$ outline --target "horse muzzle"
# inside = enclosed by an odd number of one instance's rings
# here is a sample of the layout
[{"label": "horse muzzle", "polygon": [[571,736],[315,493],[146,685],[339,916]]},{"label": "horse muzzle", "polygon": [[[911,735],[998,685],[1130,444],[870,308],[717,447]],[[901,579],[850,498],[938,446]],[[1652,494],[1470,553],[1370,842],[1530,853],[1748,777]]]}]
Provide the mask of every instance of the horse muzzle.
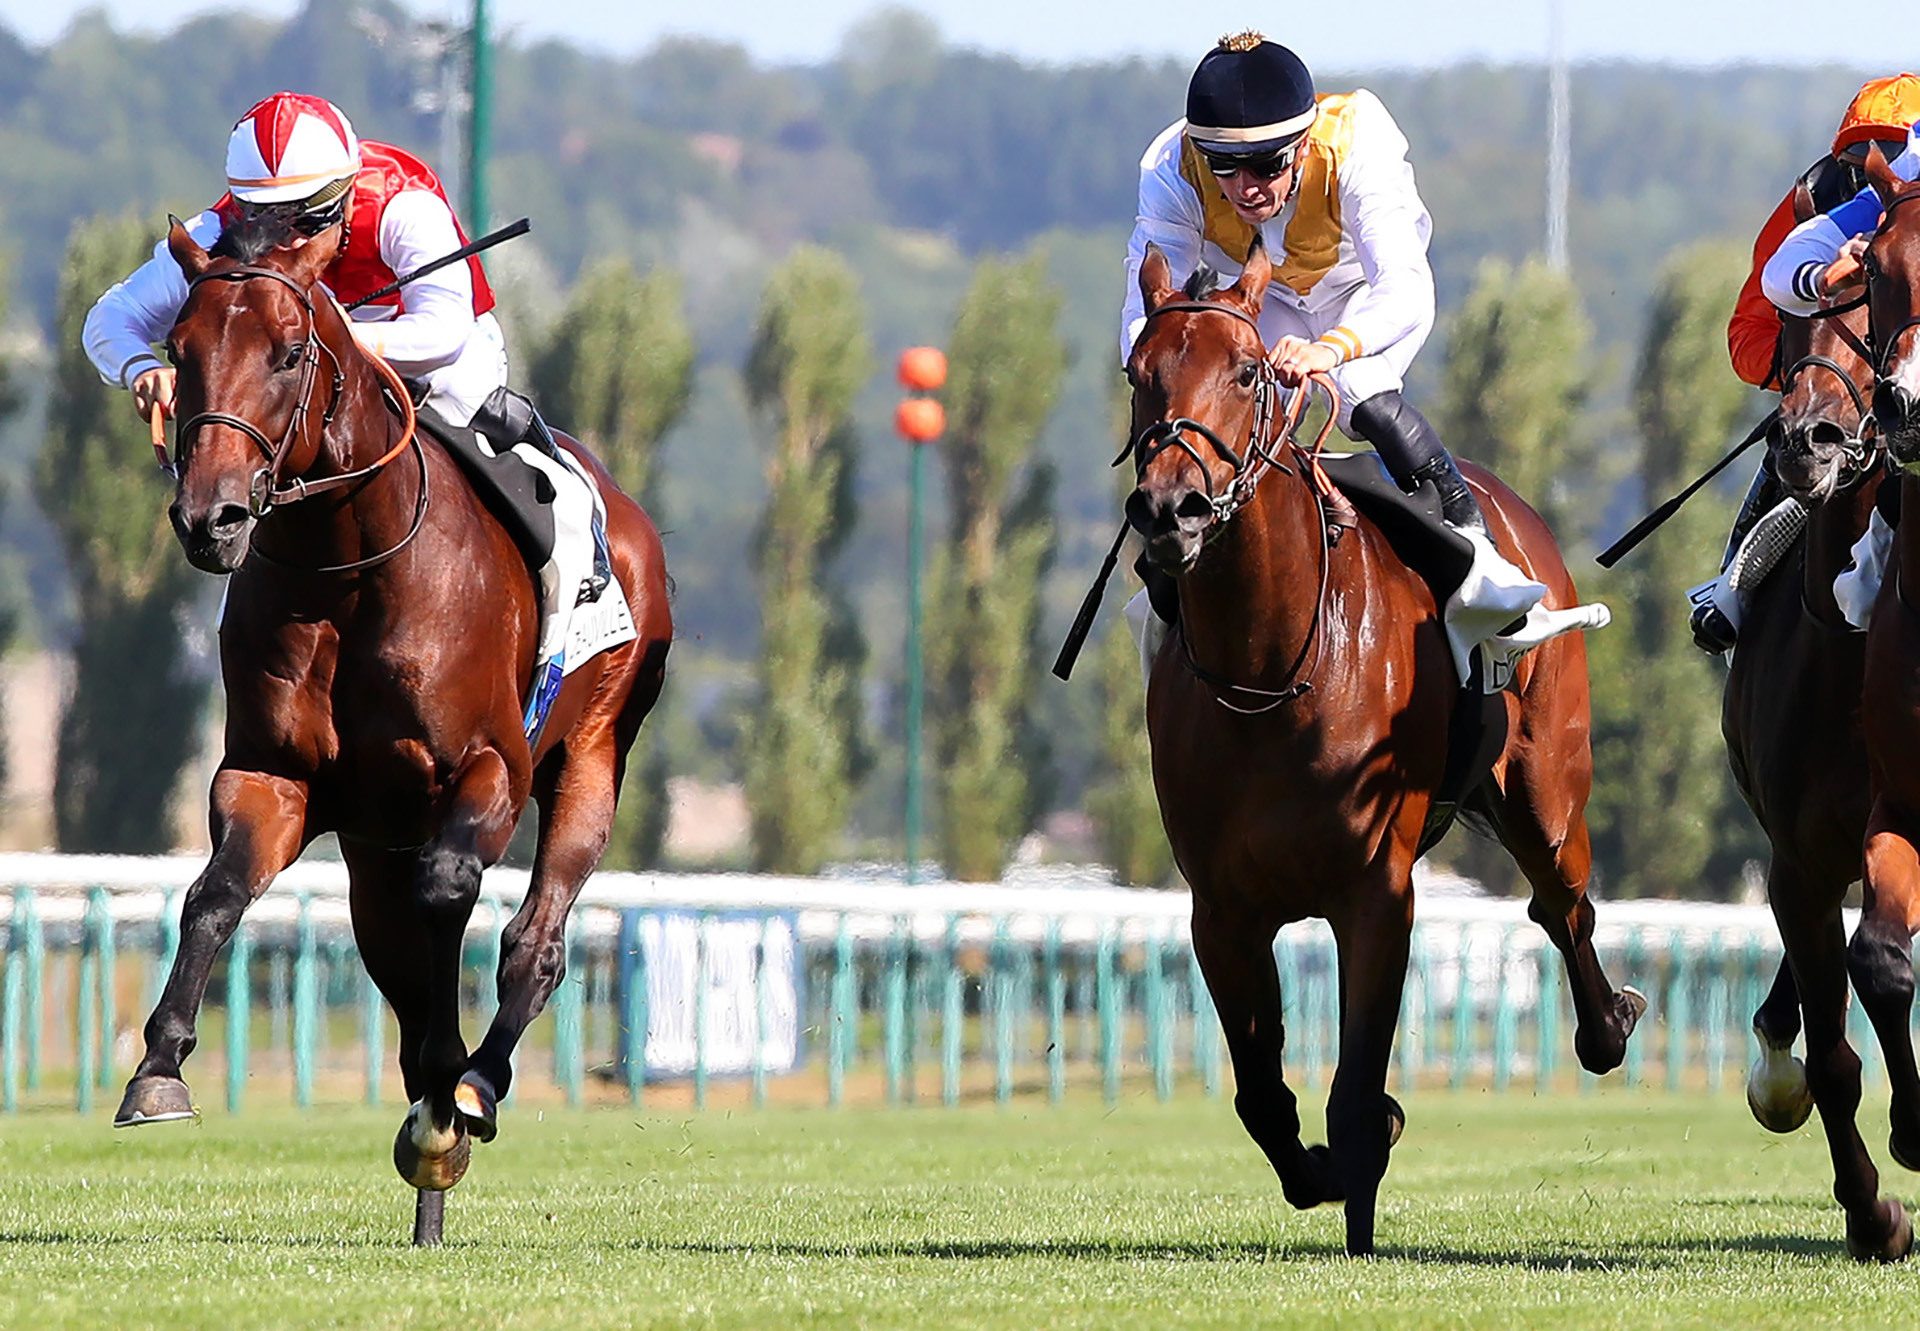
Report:
[{"label": "horse muzzle", "polygon": [[201,571],[217,574],[233,573],[243,564],[250,550],[250,536],[257,520],[246,504],[219,500],[196,512],[177,499],[168,509],[169,520],[190,564]]},{"label": "horse muzzle", "polygon": [[1125,510],[1130,527],[1143,538],[1145,558],[1156,570],[1174,577],[1187,570],[1197,561],[1208,531],[1215,519],[1215,504],[1204,492],[1189,486],[1168,490],[1141,486],[1126,499]]}]

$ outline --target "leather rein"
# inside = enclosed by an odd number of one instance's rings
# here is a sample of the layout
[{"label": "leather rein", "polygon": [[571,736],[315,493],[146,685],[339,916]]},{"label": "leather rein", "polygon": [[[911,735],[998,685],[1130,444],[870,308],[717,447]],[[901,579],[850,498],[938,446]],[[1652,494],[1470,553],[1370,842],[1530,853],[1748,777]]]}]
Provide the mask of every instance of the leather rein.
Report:
[{"label": "leather rein", "polygon": [[[1311,679],[1324,652],[1325,634],[1321,631],[1330,576],[1334,536],[1320,499],[1335,492],[1318,460],[1339,413],[1339,392],[1327,375],[1315,372],[1309,380],[1328,394],[1329,416],[1309,449],[1293,437],[1302,420],[1310,393],[1296,389],[1289,393],[1275,429],[1275,400],[1282,391],[1254,317],[1232,305],[1206,300],[1174,300],[1159,305],[1146,316],[1147,322],[1168,313],[1221,313],[1249,325],[1261,345],[1254,391],[1253,415],[1243,456],[1204,423],[1188,417],[1161,419],[1142,428],[1110,464],[1117,467],[1132,456],[1138,482],[1156,457],[1176,448],[1197,464],[1211,508],[1203,544],[1215,538],[1236,513],[1248,504],[1269,472],[1300,476],[1313,494],[1320,533],[1319,575],[1312,618],[1307,633],[1277,690],[1239,683],[1206,668],[1195,659],[1182,622],[1175,625],[1185,668],[1209,687],[1216,704],[1242,715],[1259,715],[1273,710],[1313,690]],[[1189,433],[1203,439],[1218,457],[1233,466],[1233,477],[1217,494],[1211,472]],[[1289,445],[1303,464],[1298,471],[1280,460],[1277,452]],[[1252,699],[1251,705],[1238,705],[1231,697]]]},{"label": "leather rein", "polygon": [[[251,552],[269,564],[311,574],[330,574],[360,571],[388,561],[405,549],[421,531],[429,501],[428,469],[425,452],[418,439],[415,407],[398,373],[380,356],[364,352],[384,381],[382,396],[399,416],[403,427],[395,445],[367,466],[312,480],[302,477],[281,480],[287,460],[311,417],[322,352],[331,364],[331,387],[319,426],[323,439],[345,392],[345,373],[339,358],[318,335],[311,292],[280,271],[260,266],[241,265],[203,273],[188,283],[188,295],[205,283],[271,280],[292,290],[306,317],[296,403],[277,443],[252,422],[232,413],[205,410],[180,423],[176,430],[176,454],[184,454],[187,439],[204,426],[223,426],[241,432],[257,445],[266,459],[248,485],[249,512],[259,521],[276,508],[367,481],[411,446],[419,465],[419,484],[412,524],[396,544],[368,558],[318,567],[290,564],[256,547]],[[168,457],[161,414],[156,407],[152,441],[162,469],[177,478],[179,461]]]}]

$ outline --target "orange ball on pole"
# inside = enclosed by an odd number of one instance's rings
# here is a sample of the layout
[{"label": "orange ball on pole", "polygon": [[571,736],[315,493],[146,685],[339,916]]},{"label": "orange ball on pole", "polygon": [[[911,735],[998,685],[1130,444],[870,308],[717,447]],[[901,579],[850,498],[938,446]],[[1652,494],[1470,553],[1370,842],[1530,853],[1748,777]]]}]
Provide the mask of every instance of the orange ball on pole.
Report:
[{"label": "orange ball on pole", "polygon": [[927,398],[909,398],[902,401],[895,410],[895,428],[906,439],[919,445],[938,439],[945,427],[944,407],[937,401]]},{"label": "orange ball on pole", "polygon": [[947,359],[940,349],[926,346],[908,348],[900,356],[897,369],[899,380],[908,389],[917,392],[933,392],[941,388],[946,381],[948,369]]}]

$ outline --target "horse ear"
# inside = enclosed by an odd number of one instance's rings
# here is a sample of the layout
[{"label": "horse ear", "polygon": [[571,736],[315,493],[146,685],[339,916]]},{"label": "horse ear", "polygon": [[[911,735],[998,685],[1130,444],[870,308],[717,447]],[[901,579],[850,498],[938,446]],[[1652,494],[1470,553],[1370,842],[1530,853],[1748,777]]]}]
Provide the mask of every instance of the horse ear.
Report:
[{"label": "horse ear", "polygon": [[1146,310],[1149,313],[1175,295],[1169,260],[1157,244],[1149,242],[1139,270],[1139,284]]},{"label": "horse ear", "polygon": [[313,287],[338,256],[344,234],[343,227],[335,226],[283,252],[289,256],[285,264],[286,274],[305,287]]},{"label": "horse ear", "polygon": [[1884,204],[1900,193],[1904,183],[1895,175],[1876,142],[1871,142],[1865,163],[1865,174]]},{"label": "horse ear", "polygon": [[1272,266],[1261,235],[1256,230],[1242,273],[1230,290],[1247,311],[1257,317],[1261,310],[1265,292],[1271,281]]},{"label": "horse ear", "polygon": [[190,283],[205,272],[212,262],[210,254],[191,235],[178,217],[169,214],[169,227],[167,235],[167,244],[169,251]]},{"label": "horse ear", "polygon": [[1811,192],[1804,179],[1797,182],[1792,197],[1792,209],[1796,224],[1805,222],[1815,216],[1817,211]]}]

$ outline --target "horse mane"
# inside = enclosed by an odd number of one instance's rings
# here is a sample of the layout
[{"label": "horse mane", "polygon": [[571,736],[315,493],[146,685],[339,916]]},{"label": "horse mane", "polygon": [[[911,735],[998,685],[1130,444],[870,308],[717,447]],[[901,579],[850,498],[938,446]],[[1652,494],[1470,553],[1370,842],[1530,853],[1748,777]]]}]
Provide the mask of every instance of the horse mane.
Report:
[{"label": "horse mane", "polygon": [[292,214],[271,210],[248,211],[223,227],[222,232],[209,252],[211,256],[230,258],[244,264],[257,263],[273,251],[286,245],[293,235]]},{"label": "horse mane", "polygon": [[1217,293],[1219,289],[1219,274],[1203,261],[1196,268],[1184,284],[1183,291],[1186,298],[1193,300],[1203,300]]}]

